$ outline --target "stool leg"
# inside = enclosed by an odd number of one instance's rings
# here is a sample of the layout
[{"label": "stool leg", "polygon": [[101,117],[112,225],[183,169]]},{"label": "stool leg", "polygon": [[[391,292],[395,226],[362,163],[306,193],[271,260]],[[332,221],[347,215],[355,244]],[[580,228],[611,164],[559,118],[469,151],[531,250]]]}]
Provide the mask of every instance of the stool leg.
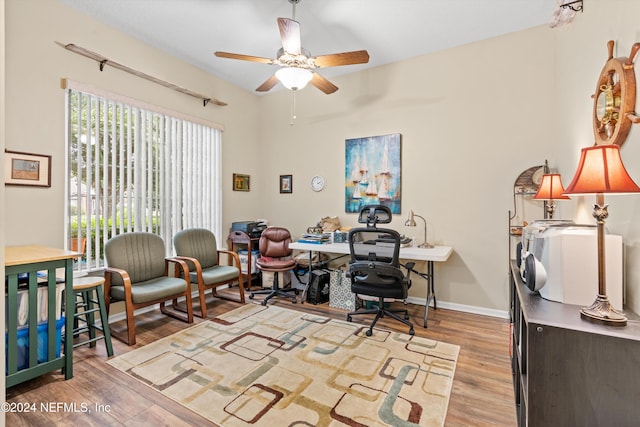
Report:
[{"label": "stool leg", "polygon": [[99,285],[95,290],[97,295],[97,299],[100,310],[100,313],[102,328],[108,357],[113,356],[113,350],[110,331],[108,316],[104,297],[103,286]]},{"label": "stool leg", "polygon": [[97,288],[93,288],[83,292],[88,313],[87,317],[87,323],[89,336],[91,341],[90,344],[90,348],[94,348],[96,344],[95,341],[96,336],[95,319],[94,309],[92,296],[91,293]]},{"label": "stool leg", "polygon": [[68,334],[74,338],[79,337],[79,332],[77,332],[80,326],[79,318],[83,315],[79,313],[79,307],[86,307],[85,302],[85,295],[82,293],[75,293],[75,309],[73,317],[74,319],[74,330],[72,334]]}]

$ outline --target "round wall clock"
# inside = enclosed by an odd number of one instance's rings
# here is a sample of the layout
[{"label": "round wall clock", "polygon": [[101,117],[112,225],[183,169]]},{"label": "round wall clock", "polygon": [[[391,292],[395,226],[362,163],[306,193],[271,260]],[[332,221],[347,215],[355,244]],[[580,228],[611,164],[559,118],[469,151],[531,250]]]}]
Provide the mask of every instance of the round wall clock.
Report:
[{"label": "round wall clock", "polygon": [[318,176],[314,176],[311,180],[311,186],[312,190],[317,192],[321,191],[324,187],[325,183],[324,179],[322,176],[316,175]]},{"label": "round wall clock", "polygon": [[594,100],[593,113],[593,127],[596,145],[616,144],[621,145],[625,142],[632,124],[640,122],[640,116],[635,115],[636,87],[634,65],[633,61],[640,47],[640,43],[635,43],[632,47],[629,57],[613,57],[614,40],[610,40],[607,44],[608,50],[608,59],[603,68],[597,81],[595,94],[592,96]]}]

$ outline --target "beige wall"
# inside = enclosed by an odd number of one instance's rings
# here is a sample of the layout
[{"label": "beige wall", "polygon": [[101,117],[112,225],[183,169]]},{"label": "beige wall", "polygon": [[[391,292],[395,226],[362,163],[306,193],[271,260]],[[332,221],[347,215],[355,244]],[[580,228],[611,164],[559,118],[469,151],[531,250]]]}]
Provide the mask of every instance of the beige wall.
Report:
[{"label": "beige wall", "polygon": [[[596,81],[607,59],[607,40],[614,40],[616,44],[615,57],[627,57],[633,44],[640,41],[640,2],[632,0],[618,0],[603,2],[589,2],[585,7],[585,12],[577,17],[572,25],[557,32],[555,47],[555,97],[557,122],[553,155],[557,166],[564,175],[563,180],[566,186],[572,178],[580,156],[580,149],[594,143],[591,118],[593,105],[592,95],[595,91]],[[607,197],[605,202],[609,204],[609,217],[606,223],[609,232],[622,235],[624,240],[626,267],[626,305],[636,313],[640,313],[640,209],[640,195]],[[621,150],[622,158],[629,173],[636,182],[640,184],[640,125],[634,125],[625,144]],[[594,197],[573,197],[570,203],[562,203],[560,207],[564,217],[593,222],[591,215]],[[636,58],[635,75],[640,84],[640,61]],[[636,96],[636,111],[640,113],[640,96]]]},{"label": "beige wall", "polygon": [[[6,137],[8,149],[52,155],[52,187],[48,189],[6,187],[6,222],[12,226],[5,227],[6,244],[36,243],[58,246],[63,245],[64,155],[64,92],[60,87],[60,78],[67,78],[224,125],[226,130],[223,135],[223,166],[224,188],[231,188],[231,175],[238,168],[255,175],[261,166],[258,158],[244,155],[260,136],[257,126],[246,125],[257,122],[256,97],[202,71],[139,42],[89,18],[55,0],[7,0],[6,5],[6,75],[8,103]],[[101,73],[96,62],[70,52],[58,46],[55,42],[76,44],[99,53],[111,59],[169,82],[227,102],[228,107],[203,106],[201,101],[108,67]],[[240,199],[227,194],[223,218],[248,215],[253,217],[252,206],[258,205],[259,193],[253,192]]]},{"label": "beige wall", "polygon": [[[250,94],[92,20],[53,0],[6,0],[6,83],[7,89],[6,148],[54,155],[52,189],[5,189],[6,244],[37,243],[62,246],[64,153],[63,91],[59,87],[59,78],[67,77],[223,124],[224,228],[235,220],[267,218],[271,224],[287,226],[296,236],[326,215],[338,215],[344,225],[355,225],[355,216],[345,214],[343,198],[344,139],[392,133],[402,133],[402,212],[391,225],[407,235],[420,236],[423,231],[402,226],[409,208],[428,218],[430,241],[452,246],[455,252],[448,263],[436,266],[438,301],[444,306],[466,309],[473,307],[494,314],[507,311],[508,210],[513,208],[512,191],[514,180],[525,168],[548,161],[563,174],[566,186],[576,165],[580,147],[591,144],[591,92],[606,57],[605,42],[610,38],[619,39],[619,55],[627,55],[631,44],[640,39],[639,25],[631,18],[640,14],[640,2],[631,0],[589,4],[571,25],[553,30],[545,26],[333,79],[341,89],[330,97],[310,87],[297,94],[297,121],[290,126],[291,93],[283,90],[261,97]],[[111,69],[100,73],[95,62],[69,53],[53,42],[76,43],[161,78],[229,102],[229,107],[202,107],[197,101]],[[630,221],[640,205],[640,197],[612,202],[609,229],[623,234],[627,243],[628,267],[636,258],[640,227]],[[252,174],[251,193],[230,191],[232,172]],[[638,158],[640,131],[633,129],[622,155],[627,159]],[[278,177],[282,174],[293,174],[293,194],[279,194]],[[314,174],[324,175],[327,185],[321,193],[312,192],[308,183]],[[562,217],[573,216],[579,201],[571,200],[560,205]],[[416,279],[411,295],[421,299],[426,283]],[[630,301],[640,300],[640,285],[628,284]],[[628,159],[629,172],[640,181],[640,164]],[[640,273],[630,266],[627,279],[637,283]],[[639,311],[640,302],[634,302],[635,311]]]},{"label": "beige wall", "polygon": [[[545,28],[539,28],[335,79],[340,90],[329,97],[315,90],[306,90],[297,96],[297,123],[290,127],[287,114],[292,95],[283,92],[261,99],[264,126],[271,130],[265,133],[265,155],[271,167],[265,171],[265,193],[277,202],[264,207],[265,216],[299,233],[326,215],[338,215],[343,224],[355,225],[356,215],[344,213],[345,139],[400,132],[402,136],[402,215],[394,217],[393,226],[402,233],[422,238],[422,225],[415,230],[402,225],[410,208],[427,218],[429,241],[452,246],[456,252],[444,266],[437,266],[439,300],[505,311],[508,297],[506,282],[507,260],[507,213],[511,200],[511,188],[516,175],[528,166],[543,163],[539,150],[551,148],[552,129],[535,123],[548,123],[553,118],[547,102],[553,94],[553,35]],[[294,194],[279,195],[277,184],[278,174],[293,173]],[[324,191],[313,194],[308,181],[315,174],[322,174],[328,182]],[[426,282],[414,279],[413,296],[424,296]]]}]

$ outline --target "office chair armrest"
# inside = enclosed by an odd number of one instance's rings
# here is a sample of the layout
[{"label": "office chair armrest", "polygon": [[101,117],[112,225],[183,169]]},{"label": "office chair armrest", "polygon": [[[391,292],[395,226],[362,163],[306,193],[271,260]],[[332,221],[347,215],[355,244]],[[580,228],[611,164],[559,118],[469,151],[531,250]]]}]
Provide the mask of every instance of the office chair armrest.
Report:
[{"label": "office chair armrest", "polygon": [[407,284],[407,288],[410,288],[412,283],[411,280],[410,276],[412,271],[416,271],[412,269],[415,265],[415,262],[408,262],[402,266],[407,270],[407,274],[404,280],[405,280]]},{"label": "office chair armrest", "polygon": [[409,289],[410,289],[412,285],[412,282],[408,273],[408,275],[403,278],[403,282],[408,290]]}]

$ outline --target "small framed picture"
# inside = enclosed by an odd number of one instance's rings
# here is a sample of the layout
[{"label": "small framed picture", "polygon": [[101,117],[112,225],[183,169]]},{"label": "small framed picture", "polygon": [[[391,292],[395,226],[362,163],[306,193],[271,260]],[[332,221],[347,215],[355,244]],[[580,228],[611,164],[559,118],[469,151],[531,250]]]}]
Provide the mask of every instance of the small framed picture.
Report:
[{"label": "small framed picture", "polygon": [[18,152],[5,150],[5,185],[47,187],[51,187],[51,155],[46,155]]},{"label": "small framed picture", "polygon": [[236,191],[250,191],[250,175],[233,173],[233,190]]},{"label": "small framed picture", "polygon": [[292,175],[280,175],[280,193],[292,193]]}]

